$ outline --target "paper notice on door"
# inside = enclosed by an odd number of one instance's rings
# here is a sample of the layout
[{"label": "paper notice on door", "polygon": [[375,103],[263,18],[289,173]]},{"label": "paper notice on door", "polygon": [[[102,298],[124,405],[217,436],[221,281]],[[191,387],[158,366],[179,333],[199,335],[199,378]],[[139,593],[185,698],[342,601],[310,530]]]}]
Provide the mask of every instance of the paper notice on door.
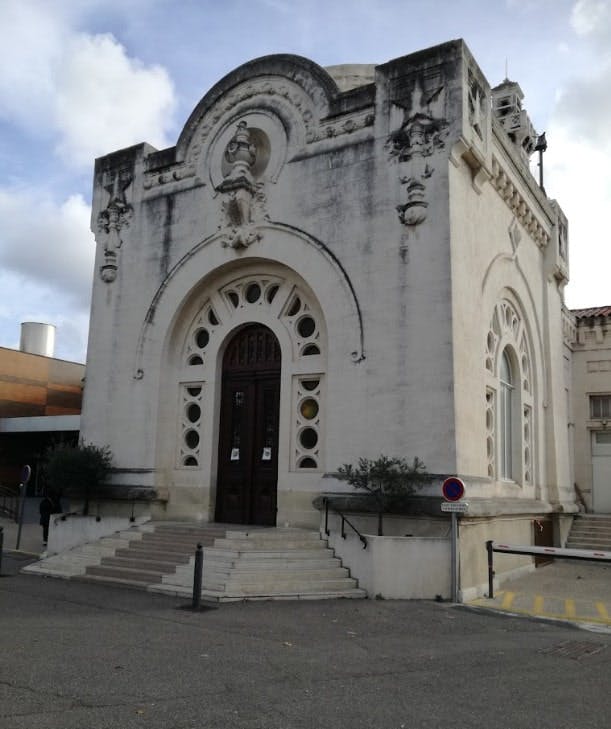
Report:
[{"label": "paper notice on door", "polygon": [[240,449],[238,448],[233,448],[231,449],[230,460],[233,461],[239,461],[240,457]]},{"label": "paper notice on door", "polygon": [[271,447],[264,447],[263,450],[262,457],[262,461],[270,461],[271,459]]}]

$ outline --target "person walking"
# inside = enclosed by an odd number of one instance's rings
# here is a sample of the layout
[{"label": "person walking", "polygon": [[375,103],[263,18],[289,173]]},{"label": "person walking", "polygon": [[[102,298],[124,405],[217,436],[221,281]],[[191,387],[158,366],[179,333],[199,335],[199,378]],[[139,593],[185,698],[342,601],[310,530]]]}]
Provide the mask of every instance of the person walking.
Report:
[{"label": "person walking", "polygon": [[53,491],[49,491],[42,500],[39,507],[40,517],[40,523],[43,529],[43,546],[47,547],[50,518],[51,514],[62,512],[62,508],[59,494]]}]

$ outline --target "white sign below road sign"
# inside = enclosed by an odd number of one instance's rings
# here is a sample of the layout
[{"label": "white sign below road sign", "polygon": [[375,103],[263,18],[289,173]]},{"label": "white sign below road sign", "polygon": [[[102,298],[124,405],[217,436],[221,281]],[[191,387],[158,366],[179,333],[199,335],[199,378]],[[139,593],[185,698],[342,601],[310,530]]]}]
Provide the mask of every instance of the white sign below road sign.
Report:
[{"label": "white sign below road sign", "polygon": [[467,513],[469,505],[467,502],[442,502],[441,505],[441,511],[444,512]]}]

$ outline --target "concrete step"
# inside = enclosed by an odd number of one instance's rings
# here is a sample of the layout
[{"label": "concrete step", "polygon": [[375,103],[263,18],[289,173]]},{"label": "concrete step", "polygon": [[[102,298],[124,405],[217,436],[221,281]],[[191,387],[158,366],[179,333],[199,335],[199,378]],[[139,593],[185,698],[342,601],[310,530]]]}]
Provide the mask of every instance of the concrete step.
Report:
[{"label": "concrete step", "polygon": [[125,545],[120,545],[120,548],[128,548],[135,551],[163,551],[169,553],[186,554],[195,553],[197,543],[178,544],[172,541],[152,540],[144,539],[137,541],[132,541]]},{"label": "concrete step", "polygon": [[342,579],[349,576],[349,570],[344,567],[334,567],[329,569],[287,570],[243,571],[239,569],[231,570],[225,572],[204,570],[203,581],[206,586],[213,581],[223,581],[227,584],[267,584],[277,582],[301,580],[306,581],[321,579]]},{"label": "concrete step", "polygon": [[[365,590],[359,588],[355,589],[313,593],[305,592],[279,593],[272,595],[258,594],[246,595],[230,595],[220,590],[202,590],[201,597],[203,602],[215,603],[249,601],[305,600],[367,599],[367,594]],[[180,597],[191,600],[192,596],[192,587],[168,584],[150,585],[147,591]]]},{"label": "concrete step", "polygon": [[611,552],[611,542],[602,542],[592,540],[588,542],[578,542],[568,541],[566,544],[567,549],[585,549],[591,551],[607,552]]},{"label": "concrete step", "polygon": [[135,547],[131,546],[114,550],[114,556],[128,557],[129,556],[154,559],[158,559],[162,561],[174,561],[177,563],[186,563],[192,553],[184,551],[169,550],[151,547]]},{"label": "concrete step", "polygon": [[88,566],[85,571],[85,575],[95,575],[110,578],[123,579],[148,584],[161,582],[163,573],[158,571],[117,567],[98,565],[93,566]]},{"label": "concrete step", "polygon": [[311,559],[303,558],[294,560],[291,555],[287,554],[286,558],[263,559],[259,560],[249,559],[216,560],[204,558],[204,570],[223,571],[228,572],[232,570],[238,570],[245,573],[255,572],[278,571],[323,569],[336,568],[341,568],[341,560],[331,554]]},{"label": "concrete step", "polygon": [[594,540],[607,541],[607,542],[611,541],[611,533],[598,532],[594,531],[589,531],[587,532],[579,533],[571,532],[568,538],[574,541],[585,541]]},{"label": "concrete step", "polygon": [[122,557],[113,556],[111,557],[102,557],[100,564],[103,566],[111,566],[158,571],[166,574],[175,572],[177,565],[175,561],[164,561],[153,559],[146,559],[128,556]]},{"label": "concrete step", "polygon": [[203,592],[208,591],[212,592],[221,590],[230,596],[238,597],[283,595],[290,594],[314,594],[330,592],[340,592],[346,590],[356,589],[357,585],[355,580],[351,578],[333,579],[311,581],[305,583],[299,580],[289,581],[274,584],[252,585],[232,585],[220,588],[203,586]]},{"label": "concrete step", "polygon": [[[215,548],[204,548],[204,562],[206,559],[219,560],[233,560],[240,559],[248,561],[267,560],[281,560],[287,558],[287,550],[279,548],[274,550],[226,550],[217,548],[215,544]],[[321,558],[321,555],[326,555],[328,548],[323,546],[313,546],[308,549],[290,549],[290,558],[295,560],[306,559],[314,559]]]},{"label": "concrete step", "polygon": [[573,524],[573,528],[581,527],[596,528],[604,528],[608,529],[611,528],[611,518],[607,517],[593,517],[595,516],[588,517],[580,516],[574,518]]},{"label": "concrete step", "polygon": [[137,542],[142,545],[149,545],[174,546],[178,548],[194,551],[199,542],[204,546],[213,546],[216,537],[209,535],[205,537],[200,536],[193,538],[190,537],[181,539],[174,536],[158,535],[154,534],[144,534],[142,539]]}]

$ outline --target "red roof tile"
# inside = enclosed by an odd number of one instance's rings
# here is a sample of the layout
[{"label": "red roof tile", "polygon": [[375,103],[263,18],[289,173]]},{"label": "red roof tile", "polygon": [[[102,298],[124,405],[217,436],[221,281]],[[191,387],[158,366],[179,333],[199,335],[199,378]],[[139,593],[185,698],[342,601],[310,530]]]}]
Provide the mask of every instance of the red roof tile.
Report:
[{"label": "red roof tile", "polygon": [[574,309],[570,312],[578,319],[593,317],[604,316],[611,316],[611,306],[604,306],[602,307],[594,307],[582,309]]}]

